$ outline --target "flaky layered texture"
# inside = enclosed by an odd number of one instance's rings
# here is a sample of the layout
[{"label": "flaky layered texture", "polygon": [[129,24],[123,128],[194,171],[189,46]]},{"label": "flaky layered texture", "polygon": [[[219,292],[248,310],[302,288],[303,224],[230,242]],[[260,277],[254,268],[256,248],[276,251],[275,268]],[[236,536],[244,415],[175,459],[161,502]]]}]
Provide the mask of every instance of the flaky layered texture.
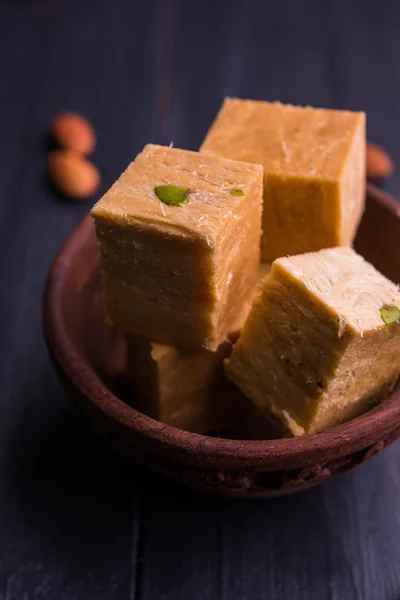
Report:
[{"label": "flaky layered texture", "polygon": [[[160,343],[179,346],[198,347],[215,350],[233,329],[244,322],[250,308],[251,296],[257,279],[261,230],[262,167],[167,147],[148,145],[92,210],[100,245],[105,303],[108,319],[117,327],[126,332],[144,335]],[[188,188],[189,203],[181,206],[169,206],[160,202],[154,192],[156,186],[170,184]],[[241,189],[244,195],[234,196],[230,191]]]},{"label": "flaky layered texture", "polygon": [[397,287],[352,250],[345,248],[334,248],[314,253],[279,259],[273,263],[271,274],[263,281],[261,293],[254,304],[239,341],[226,365],[226,373],[250,399],[273,415],[287,431],[294,435],[319,432],[359,415],[384,397],[393,386],[400,373],[400,323],[386,325],[381,318],[380,309],[384,304],[400,306],[400,294]]},{"label": "flaky layered texture", "polygon": [[[232,351],[232,342],[236,341],[240,333],[241,322],[233,328],[231,339],[224,341],[215,352],[204,350],[189,350],[155,343],[142,336],[127,335],[127,347],[126,376],[131,388],[136,408],[142,412],[164,423],[193,432],[202,433],[227,425],[234,420],[246,401],[237,389],[226,380],[222,363]],[[259,267],[258,282],[260,283],[270,271],[271,263],[261,263]]]},{"label": "flaky layered texture", "polygon": [[264,260],[272,260],[280,256],[317,250],[334,245],[350,245],[353,239],[364,208],[365,190],[365,113],[300,107],[275,103],[227,98],[221,108],[201,147],[202,153],[263,164],[264,170],[264,194],[262,255]]},{"label": "flaky layered texture", "polygon": [[135,407],[142,412],[166,424],[182,429],[198,433],[205,433],[228,424],[242,408],[246,401],[225,377],[222,362],[230,353],[232,346],[229,341],[223,342],[216,352],[211,352],[204,350],[185,350],[154,343],[140,336],[128,336],[128,353],[126,373],[135,402]]}]

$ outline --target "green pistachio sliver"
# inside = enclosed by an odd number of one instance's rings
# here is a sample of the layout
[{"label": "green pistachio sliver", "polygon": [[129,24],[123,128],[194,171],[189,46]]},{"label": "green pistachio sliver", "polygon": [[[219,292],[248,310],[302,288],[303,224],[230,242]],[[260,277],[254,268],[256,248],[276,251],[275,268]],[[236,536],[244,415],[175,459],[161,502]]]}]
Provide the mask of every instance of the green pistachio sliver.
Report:
[{"label": "green pistachio sliver", "polygon": [[173,185],[159,185],[154,188],[154,191],[158,199],[165,204],[172,206],[179,206],[188,202],[188,194],[189,190],[185,187]]},{"label": "green pistachio sliver", "polygon": [[393,305],[383,305],[380,309],[380,313],[381,317],[385,324],[389,325],[400,321],[400,309]]},{"label": "green pistachio sliver", "polygon": [[235,196],[242,196],[244,195],[244,191],[241,189],[233,189],[230,191],[230,195]]}]

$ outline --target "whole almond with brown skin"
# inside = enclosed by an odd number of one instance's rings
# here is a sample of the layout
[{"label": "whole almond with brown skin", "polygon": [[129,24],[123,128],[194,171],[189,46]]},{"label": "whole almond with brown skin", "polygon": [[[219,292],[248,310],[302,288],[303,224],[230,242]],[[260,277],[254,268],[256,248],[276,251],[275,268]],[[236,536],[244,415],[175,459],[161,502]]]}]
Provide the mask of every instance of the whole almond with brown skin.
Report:
[{"label": "whole almond with brown skin", "polygon": [[393,160],[392,159],[385,149],[374,143],[368,142],[367,144],[366,161],[367,179],[374,181],[377,181],[385,179],[389,177],[393,174],[394,168]]},{"label": "whole almond with brown skin", "polygon": [[92,125],[86,118],[76,113],[70,112],[63,112],[54,117],[51,126],[51,131],[55,140],[61,147],[72,150],[85,155],[92,153],[96,144],[96,135]]},{"label": "whole almond with brown skin", "polygon": [[54,184],[63,195],[69,198],[77,200],[85,199],[91,196],[98,190],[101,179],[99,171],[94,164],[81,155],[71,150],[65,150],[59,149],[50,153],[48,159],[48,164],[49,174]]}]

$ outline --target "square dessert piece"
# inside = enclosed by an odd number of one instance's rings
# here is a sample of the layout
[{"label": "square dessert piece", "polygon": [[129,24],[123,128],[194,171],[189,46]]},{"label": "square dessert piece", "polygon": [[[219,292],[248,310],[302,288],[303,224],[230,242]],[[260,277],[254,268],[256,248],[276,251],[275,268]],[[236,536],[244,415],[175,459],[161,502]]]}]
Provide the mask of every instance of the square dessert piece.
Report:
[{"label": "square dessert piece", "polygon": [[231,341],[224,341],[215,353],[205,350],[185,350],[152,342],[143,337],[127,335],[128,347],[126,373],[127,381],[133,397],[135,408],[148,415],[166,424],[182,429],[198,433],[206,433],[229,424],[247,404],[246,400],[232,383],[225,378],[222,360],[229,355],[232,348]]},{"label": "square dessert piece", "polygon": [[161,146],[147,145],[92,210],[100,247],[106,313],[110,322],[122,331],[143,335],[156,342],[164,344],[216,350],[238,321],[244,322],[250,308],[251,296],[258,277],[262,195],[262,166]]},{"label": "square dessert piece", "polygon": [[278,259],[273,263],[271,273],[263,280],[261,293],[256,299],[238,342],[226,366],[227,375],[255,404],[269,412],[285,429],[295,436],[319,432],[359,415],[385,397],[397,380],[400,370],[400,289],[350,248],[332,248],[313,253]]},{"label": "square dessert piece", "polygon": [[201,152],[238,160],[260,163],[264,166],[264,193],[262,257],[267,261],[281,256],[313,251],[332,246],[351,244],[363,211],[365,198],[365,113],[302,107],[257,101],[226,98],[201,147]]},{"label": "square dessert piece", "polygon": [[[199,349],[191,350],[164,345],[153,342],[142,336],[127,335],[126,377],[134,398],[134,406],[142,412],[166,424],[197,433],[205,433],[231,423],[242,413],[243,403],[248,404],[239,391],[226,379],[222,362],[232,351],[232,341],[236,341],[240,333],[241,322],[233,326],[233,333],[219,347],[215,352]],[[259,293],[259,284],[270,271],[271,263],[260,263],[258,281],[254,294]]]}]

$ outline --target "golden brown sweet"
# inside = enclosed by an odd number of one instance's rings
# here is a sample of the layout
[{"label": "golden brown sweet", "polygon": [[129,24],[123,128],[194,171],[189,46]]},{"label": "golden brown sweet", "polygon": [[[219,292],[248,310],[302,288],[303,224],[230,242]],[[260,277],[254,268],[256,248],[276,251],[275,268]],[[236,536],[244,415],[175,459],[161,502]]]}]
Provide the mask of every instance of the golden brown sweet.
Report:
[{"label": "golden brown sweet", "polygon": [[[142,336],[127,335],[127,353],[126,376],[133,394],[135,407],[142,412],[162,422],[185,430],[204,433],[228,424],[242,411],[243,397],[225,377],[222,362],[231,353],[232,341],[236,341],[240,333],[240,323],[234,329],[229,340],[223,342],[215,353],[205,350],[189,350],[155,343]],[[260,263],[258,278],[259,282],[270,272],[271,263]]]},{"label": "golden brown sweet", "polygon": [[140,411],[166,424],[182,429],[198,433],[206,433],[230,423],[246,401],[232,384],[225,378],[222,361],[229,355],[232,346],[230,341],[224,341],[216,352],[204,350],[185,350],[154,343],[141,336],[127,336],[128,344],[128,354],[126,371],[129,387],[133,391],[134,405]]},{"label": "golden brown sweet", "polygon": [[318,432],[357,416],[384,397],[393,386],[400,373],[400,293],[398,287],[382,275],[371,265],[349,248],[334,248],[312,253],[278,259],[273,263],[271,273],[263,281],[261,294],[256,299],[239,341],[226,365],[227,376],[257,405],[267,410],[283,427],[294,435]]},{"label": "golden brown sweet", "polygon": [[264,194],[262,258],[270,261],[284,255],[301,253],[338,245],[351,245],[364,207],[365,185],[365,113],[299,107],[274,103],[226,98],[201,147],[201,152],[238,160],[260,163],[264,166]]},{"label": "golden brown sweet", "polygon": [[[250,307],[251,297],[258,275],[262,193],[262,166],[254,165],[162,146],[148,145],[92,210],[100,247],[106,313],[110,322],[123,331],[143,335],[159,343],[216,350],[239,321],[244,322]],[[186,202],[175,207],[160,201],[160,187],[165,197],[171,191]]]}]

